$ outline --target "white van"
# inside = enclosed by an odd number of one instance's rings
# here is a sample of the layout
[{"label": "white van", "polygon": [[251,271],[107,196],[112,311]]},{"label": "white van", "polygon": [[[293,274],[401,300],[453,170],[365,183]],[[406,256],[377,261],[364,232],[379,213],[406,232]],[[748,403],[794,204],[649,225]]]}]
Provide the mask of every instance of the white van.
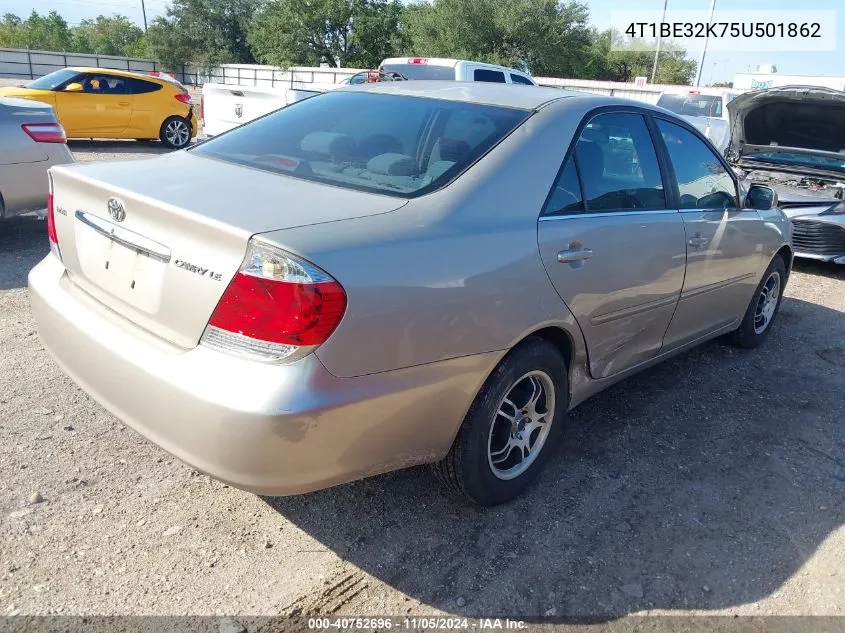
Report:
[{"label": "white van", "polygon": [[387,58],[379,65],[379,70],[386,73],[396,72],[409,80],[448,80],[522,84],[535,86],[537,85],[529,75],[519,70],[493,64],[454,59],[415,57],[408,58]]}]

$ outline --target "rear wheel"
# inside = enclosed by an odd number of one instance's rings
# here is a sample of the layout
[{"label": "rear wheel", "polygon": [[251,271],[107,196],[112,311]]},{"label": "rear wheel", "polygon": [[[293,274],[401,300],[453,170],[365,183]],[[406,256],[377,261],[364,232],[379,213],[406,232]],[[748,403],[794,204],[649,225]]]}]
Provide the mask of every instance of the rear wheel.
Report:
[{"label": "rear wheel", "polygon": [[185,118],[178,116],[171,116],[164,121],[160,129],[160,139],[163,144],[169,148],[178,150],[187,146],[190,142],[192,131],[191,124]]},{"label": "rear wheel", "polygon": [[728,341],[733,345],[744,348],[754,348],[761,344],[769,334],[779,309],[786,283],[786,267],[782,257],[776,256],[772,261],[763,276],[749,305],[739,328],[728,335]]},{"label": "rear wheel", "polygon": [[446,458],[432,466],[435,475],[449,489],[480,505],[494,505],[508,501],[522,492],[536,476],[558,443],[562,432],[563,420],[568,404],[567,372],[565,361],[553,346],[539,338],[529,338],[506,357],[492,373],[473,403]]}]

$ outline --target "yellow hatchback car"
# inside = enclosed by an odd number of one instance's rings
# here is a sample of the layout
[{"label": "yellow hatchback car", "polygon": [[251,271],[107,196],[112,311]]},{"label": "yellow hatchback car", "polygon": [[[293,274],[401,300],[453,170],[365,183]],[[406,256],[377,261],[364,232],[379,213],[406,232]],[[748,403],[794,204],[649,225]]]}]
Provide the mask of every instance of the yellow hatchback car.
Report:
[{"label": "yellow hatchback car", "polygon": [[12,96],[37,100],[53,106],[68,138],[111,138],[158,139],[169,148],[180,149],[186,147],[197,132],[197,119],[189,93],[180,83],[165,76],[157,77],[110,69],[72,67],[56,71],[18,88],[0,88],[0,96]]}]

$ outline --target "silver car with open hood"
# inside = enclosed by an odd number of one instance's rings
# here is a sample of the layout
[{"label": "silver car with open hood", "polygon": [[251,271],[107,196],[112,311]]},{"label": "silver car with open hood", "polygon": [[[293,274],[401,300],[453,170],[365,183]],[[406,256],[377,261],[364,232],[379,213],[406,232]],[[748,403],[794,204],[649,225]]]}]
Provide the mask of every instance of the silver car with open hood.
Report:
[{"label": "silver car with open hood", "polygon": [[729,161],[744,171],[747,180],[766,183],[777,191],[780,207],[792,221],[795,256],[845,264],[845,127],[845,92],[826,88],[806,86],[789,86],[742,94],[728,104],[731,122],[731,142],[726,154]]}]

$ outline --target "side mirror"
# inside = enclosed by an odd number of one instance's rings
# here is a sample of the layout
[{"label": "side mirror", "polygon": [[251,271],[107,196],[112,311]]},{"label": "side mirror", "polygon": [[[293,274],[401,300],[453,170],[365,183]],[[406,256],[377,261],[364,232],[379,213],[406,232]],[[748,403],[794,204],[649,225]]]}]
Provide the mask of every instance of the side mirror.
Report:
[{"label": "side mirror", "polygon": [[65,87],[63,91],[68,92],[82,92],[83,88],[82,84],[74,82],[69,84]]},{"label": "side mirror", "polygon": [[758,210],[770,210],[778,207],[778,197],[776,191],[772,188],[767,186],[754,184],[749,189],[745,201],[745,207]]}]

